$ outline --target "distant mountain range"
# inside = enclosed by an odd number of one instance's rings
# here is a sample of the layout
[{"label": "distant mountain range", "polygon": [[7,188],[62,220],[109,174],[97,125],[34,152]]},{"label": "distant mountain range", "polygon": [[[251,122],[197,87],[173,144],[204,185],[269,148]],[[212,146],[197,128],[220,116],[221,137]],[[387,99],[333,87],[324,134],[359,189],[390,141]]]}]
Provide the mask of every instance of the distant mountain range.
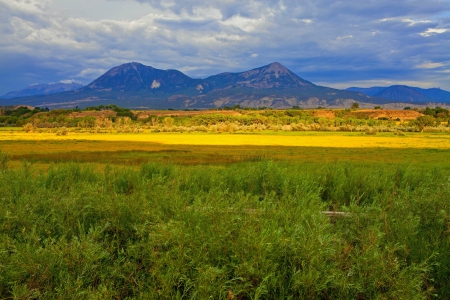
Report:
[{"label": "distant mountain range", "polygon": [[392,100],[404,102],[415,103],[426,103],[430,102],[445,103],[450,103],[450,92],[443,90],[439,88],[434,88],[424,89],[417,87],[413,87],[402,85],[395,85],[387,87],[373,87],[367,88],[351,87],[346,90],[358,92],[374,97],[379,97]]},{"label": "distant mountain range", "polygon": [[[177,70],[161,70],[135,62],[114,67],[88,85],[75,90],[51,94],[22,97],[0,101],[0,105],[16,105],[20,104],[44,107],[80,107],[104,104],[114,104],[125,107],[138,108],[213,108],[217,107],[239,105],[243,107],[258,107],[289,108],[293,106],[306,107],[350,107],[353,102],[376,104],[385,104],[393,101],[380,96],[374,95],[368,95],[359,90],[340,90],[316,85],[300,77],[282,65],[275,62],[265,66],[247,71],[236,73],[223,73],[203,79],[194,79]],[[402,102],[409,102],[417,100],[402,100]]]},{"label": "distant mountain range", "polygon": [[24,89],[17,91],[13,91],[0,96],[0,99],[11,99],[21,97],[33,96],[42,95],[48,95],[62,92],[75,90],[84,87],[83,85],[76,83],[73,82],[69,83],[62,83],[44,84],[40,84],[32,85]]}]

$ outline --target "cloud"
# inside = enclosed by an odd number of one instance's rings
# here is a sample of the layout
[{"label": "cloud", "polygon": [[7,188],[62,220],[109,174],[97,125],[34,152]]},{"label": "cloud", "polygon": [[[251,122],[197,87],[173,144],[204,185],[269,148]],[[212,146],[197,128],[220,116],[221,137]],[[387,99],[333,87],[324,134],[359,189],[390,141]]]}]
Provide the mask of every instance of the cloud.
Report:
[{"label": "cloud", "polygon": [[68,84],[76,83],[79,84],[83,84],[80,81],[72,79],[67,79],[65,80],[60,80],[59,83]]},{"label": "cloud", "polygon": [[425,37],[427,37],[432,35],[439,34],[447,32],[448,29],[438,28],[428,28],[425,32],[419,33],[421,35]]},{"label": "cloud", "polygon": [[348,35],[346,36],[338,36],[336,39],[338,40],[349,39],[353,38],[353,35]]},{"label": "cloud", "polygon": [[106,72],[108,70],[104,69],[100,69],[86,68],[88,69],[84,69],[76,75],[74,76],[83,78],[88,77],[92,77],[99,76]]},{"label": "cloud", "polygon": [[194,77],[204,77],[226,71],[241,71],[279,61],[302,77],[312,81],[343,84],[357,80],[383,80],[395,82],[401,80],[434,82],[450,90],[450,82],[441,75],[449,68],[450,54],[450,2],[434,0],[427,1],[387,0],[349,1],[307,1],[285,0],[279,1],[259,0],[247,1],[227,0],[214,2],[202,0],[168,1],[156,0],[81,0],[74,2],[59,0],[0,0],[0,32],[3,36],[0,40],[0,73],[0,94],[26,86],[33,82],[57,82],[65,78],[72,78],[84,82],[90,82],[107,70],[122,63],[136,61],[162,69],[179,69]]},{"label": "cloud", "polygon": [[432,69],[442,67],[446,65],[442,63],[434,63],[430,62],[426,62],[416,66],[417,68],[426,69]]}]

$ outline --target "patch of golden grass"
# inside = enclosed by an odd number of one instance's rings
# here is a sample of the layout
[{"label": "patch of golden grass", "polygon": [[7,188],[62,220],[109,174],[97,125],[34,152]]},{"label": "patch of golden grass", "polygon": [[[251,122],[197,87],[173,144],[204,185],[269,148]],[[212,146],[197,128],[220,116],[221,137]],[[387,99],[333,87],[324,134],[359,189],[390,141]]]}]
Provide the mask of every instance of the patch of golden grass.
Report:
[{"label": "patch of golden grass", "polygon": [[187,165],[206,164],[226,164],[240,162],[257,161],[267,159],[282,161],[294,161],[306,163],[314,163],[338,161],[350,161],[380,163],[405,163],[426,164],[433,163],[446,164],[450,151],[450,135],[429,133],[398,136],[391,133],[368,136],[360,133],[294,132],[279,134],[268,133],[258,134],[159,133],[143,134],[100,134],[72,133],[68,136],[58,136],[54,133],[49,133],[0,132],[0,150],[10,155],[12,168],[19,168],[24,160],[32,162],[34,169],[46,170],[52,163],[73,162],[95,164],[100,168],[107,164],[130,166],[138,166],[149,161]]},{"label": "patch of golden grass", "polygon": [[360,133],[302,133],[285,135],[281,134],[221,134],[199,133],[192,134],[184,133],[155,133],[133,134],[105,134],[71,133],[67,136],[58,136],[53,133],[32,133],[16,132],[12,134],[5,132],[0,132],[0,141],[57,141],[66,140],[79,141],[84,140],[88,141],[123,142],[132,142],[155,143],[165,145],[208,145],[241,146],[245,145],[264,146],[314,147],[339,148],[391,148],[450,149],[450,135],[446,134],[409,134],[405,136],[387,135],[367,136]]}]

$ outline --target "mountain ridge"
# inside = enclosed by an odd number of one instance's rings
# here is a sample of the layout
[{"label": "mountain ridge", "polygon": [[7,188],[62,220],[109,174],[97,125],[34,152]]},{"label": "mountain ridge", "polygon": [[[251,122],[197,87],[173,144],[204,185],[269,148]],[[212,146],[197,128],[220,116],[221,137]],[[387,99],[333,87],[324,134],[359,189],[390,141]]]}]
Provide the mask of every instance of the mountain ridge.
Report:
[{"label": "mountain ridge", "polygon": [[166,108],[212,108],[236,105],[256,107],[289,108],[293,106],[306,107],[349,107],[353,102],[384,104],[392,102],[391,100],[367,95],[357,91],[340,90],[317,85],[302,78],[279,63],[275,62],[258,68],[236,73],[225,72],[202,79],[192,78],[177,70],[161,70],[135,62],[120,65],[112,68],[86,86],[78,90],[46,95],[18,98],[10,101],[12,105],[23,104],[33,106],[64,107],[87,106],[105,104],[114,104],[125,107]]},{"label": "mountain ridge", "polygon": [[425,89],[417,87],[413,87],[404,85],[394,85],[387,87],[378,87],[380,86],[366,88],[354,87],[347,88],[346,90],[358,92],[363,93],[369,96],[386,98],[387,99],[398,101],[402,101],[414,103],[415,102],[421,103],[428,102],[446,103],[450,103],[450,92],[443,90],[439,88],[433,88]]},{"label": "mountain ridge", "polygon": [[0,96],[0,99],[11,99],[21,97],[33,96],[42,95],[47,95],[66,91],[70,91],[82,88],[84,85],[77,83],[73,82],[69,83],[65,83],[59,82],[61,83],[43,84],[36,84],[17,91],[12,91]]}]

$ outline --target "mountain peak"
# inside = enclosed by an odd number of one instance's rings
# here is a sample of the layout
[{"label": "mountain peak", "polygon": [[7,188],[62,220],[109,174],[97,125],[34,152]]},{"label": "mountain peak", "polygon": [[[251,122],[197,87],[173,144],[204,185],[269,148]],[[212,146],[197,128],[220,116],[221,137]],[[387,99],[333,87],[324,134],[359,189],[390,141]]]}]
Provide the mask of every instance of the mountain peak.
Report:
[{"label": "mountain peak", "polygon": [[191,78],[179,71],[175,70],[161,70],[135,62],[130,62],[118,66],[111,69],[87,86],[87,88],[99,91],[137,91],[141,90],[171,92],[175,90],[180,90],[185,88],[194,86],[198,81]]},{"label": "mountain peak", "polygon": [[314,84],[301,78],[279,63],[274,61],[273,63],[257,68],[251,70],[238,73],[224,73],[208,77],[205,80],[210,89],[228,89],[234,87],[248,87],[258,89],[287,88],[296,88],[310,86],[315,86]]},{"label": "mountain peak", "polygon": [[270,73],[274,74],[275,77],[278,78],[282,75],[290,74],[293,73],[281,64],[277,62],[274,62],[270,64],[264,67],[263,67],[262,71],[265,73]]},{"label": "mountain peak", "polygon": [[287,68],[281,64],[277,62],[274,62],[266,66],[269,67],[271,69],[286,70],[287,70]]},{"label": "mountain peak", "polygon": [[301,78],[278,62],[274,62],[270,64],[256,69],[245,72],[239,74],[239,76],[244,78],[248,80],[243,82],[246,86],[257,88],[286,88],[306,86],[315,86],[312,83]]},{"label": "mountain peak", "polygon": [[273,69],[287,69],[286,67],[281,64],[277,62],[274,62],[268,65],[267,66]]}]

